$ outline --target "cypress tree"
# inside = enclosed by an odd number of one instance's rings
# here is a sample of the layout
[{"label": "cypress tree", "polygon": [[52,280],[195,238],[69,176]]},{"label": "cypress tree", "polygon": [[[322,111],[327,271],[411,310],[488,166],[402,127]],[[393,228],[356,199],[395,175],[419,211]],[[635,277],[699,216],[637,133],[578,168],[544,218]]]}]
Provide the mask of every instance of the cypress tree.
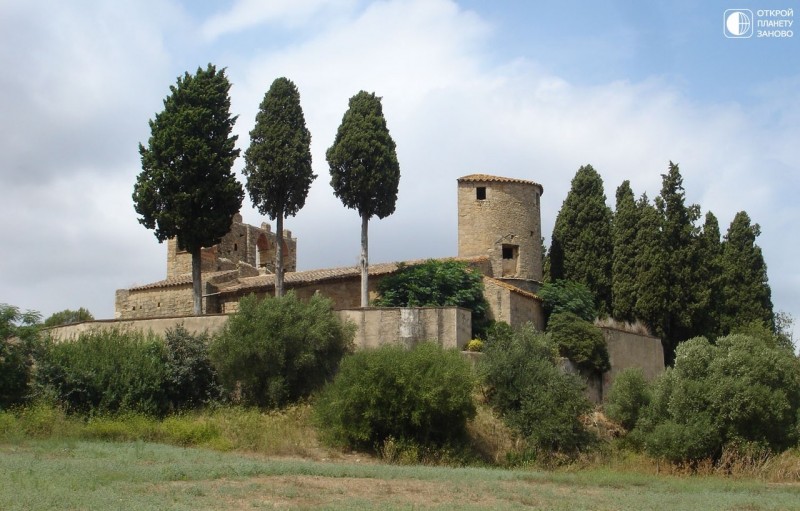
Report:
[{"label": "cypress tree", "polygon": [[734,218],[722,244],[722,282],[723,308],[720,321],[723,334],[729,334],[733,328],[755,322],[760,322],[774,331],[775,325],[770,287],[768,283],[766,266],[760,247],[754,242],[760,234],[759,224],[752,224],[747,212],[741,211]]},{"label": "cypress tree", "polygon": [[612,264],[611,209],[607,206],[601,177],[589,164],[579,168],[571,183],[571,188],[557,217],[553,232],[550,253],[550,267],[551,281],[571,280],[585,284],[594,295],[598,311],[602,314],[611,312],[611,274]]},{"label": "cypress tree", "polygon": [[696,317],[693,322],[696,330],[695,335],[701,335],[713,340],[720,335],[720,318],[723,300],[722,293],[722,247],[718,220],[712,212],[707,212],[705,218],[704,224],[698,240],[699,259],[698,273],[699,297]]},{"label": "cypress tree", "polygon": [[651,204],[645,193],[636,204],[638,218],[636,228],[635,244],[637,248],[636,254],[634,259],[635,291],[636,300],[634,310],[634,316],[647,324],[652,333],[662,338],[662,343],[664,336],[664,312],[666,308],[667,295],[666,278],[666,260],[661,235],[664,221],[655,206]]},{"label": "cypress tree", "polygon": [[700,287],[697,269],[699,265],[696,239],[699,231],[693,224],[699,217],[699,205],[685,205],[685,194],[682,177],[678,165],[670,161],[668,173],[662,175],[662,188],[660,196],[656,198],[656,206],[663,219],[662,236],[662,247],[666,265],[665,269],[666,297],[662,326],[665,346],[665,356],[668,361],[672,360],[677,344],[695,335],[693,321],[700,306],[699,301]]},{"label": "cypress tree", "polygon": [[618,188],[616,192],[616,207],[612,223],[613,252],[612,267],[612,316],[619,320],[631,322],[635,321],[636,290],[636,274],[635,261],[638,250],[636,245],[637,225],[639,221],[639,213],[629,181],[625,180]]},{"label": "cypress tree", "polygon": [[263,214],[276,221],[275,296],[284,296],[283,256],[283,221],[286,216],[294,216],[304,205],[312,182],[317,177],[312,170],[312,157],[310,151],[311,136],[306,126],[297,88],[291,80],[282,77],[275,80],[265,95],[258,112],[255,126],[250,133],[251,143],[245,154],[245,165],[243,172],[247,179],[246,186],[254,206]]}]

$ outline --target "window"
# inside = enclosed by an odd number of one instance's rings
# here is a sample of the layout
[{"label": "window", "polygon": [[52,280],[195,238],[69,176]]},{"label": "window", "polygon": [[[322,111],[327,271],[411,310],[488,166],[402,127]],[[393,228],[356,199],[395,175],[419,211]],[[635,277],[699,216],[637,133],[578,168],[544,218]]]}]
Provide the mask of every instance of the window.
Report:
[{"label": "window", "polygon": [[505,259],[513,259],[516,246],[508,245],[503,245],[502,250],[502,258]]},{"label": "window", "polygon": [[476,196],[477,200],[485,200],[486,198],[486,187],[477,187],[476,190]]}]

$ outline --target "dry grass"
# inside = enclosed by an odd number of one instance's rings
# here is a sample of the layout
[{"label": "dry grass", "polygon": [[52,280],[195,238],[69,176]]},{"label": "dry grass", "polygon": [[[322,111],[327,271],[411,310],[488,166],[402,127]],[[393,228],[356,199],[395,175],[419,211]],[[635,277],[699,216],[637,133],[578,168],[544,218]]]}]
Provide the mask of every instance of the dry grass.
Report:
[{"label": "dry grass", "polygon": [[594,320],[594,325],[603,328],[609,328],[640,335],[653,336],[645,324],[637,320],[637,321],[633,323],[615,320],[615,319],[609,317]]}]

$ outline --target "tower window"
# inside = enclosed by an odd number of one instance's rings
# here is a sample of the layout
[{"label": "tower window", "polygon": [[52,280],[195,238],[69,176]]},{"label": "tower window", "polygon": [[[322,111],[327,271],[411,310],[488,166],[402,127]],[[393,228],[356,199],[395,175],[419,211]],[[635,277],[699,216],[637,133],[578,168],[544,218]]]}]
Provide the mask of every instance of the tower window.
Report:
[{"label": "tower window", "polygon": [[502,250],[502,258],[505,259],[514,259],[515,255],[515,249],[518,247],[511,245],[503,245]]},{"label": "tower window", "polygon": [[477,200],[485,200],[486,198],[486,187],[477,187],[476,190],[476,196]]}]

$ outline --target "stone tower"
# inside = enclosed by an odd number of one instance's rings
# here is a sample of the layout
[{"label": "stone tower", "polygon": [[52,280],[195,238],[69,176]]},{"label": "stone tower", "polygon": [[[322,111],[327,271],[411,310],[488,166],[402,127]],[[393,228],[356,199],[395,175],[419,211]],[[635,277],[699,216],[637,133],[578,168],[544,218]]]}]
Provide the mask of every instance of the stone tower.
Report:
[{"label": "stone tower", "polygon": [[458,178],[458,257],[485,256],[489,258],[493,277],[509,281],[520,288],[535,292],[542,279],[542,253],[540,203],[543,187],[535,182],[518,179],[479,174],[474,174]]}]

